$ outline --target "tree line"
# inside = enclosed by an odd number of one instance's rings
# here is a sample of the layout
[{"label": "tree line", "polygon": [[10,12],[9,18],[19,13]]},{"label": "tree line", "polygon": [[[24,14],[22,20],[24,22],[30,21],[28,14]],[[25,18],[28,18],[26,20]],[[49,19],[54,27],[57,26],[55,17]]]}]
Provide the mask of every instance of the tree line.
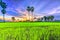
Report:
[{"label": "tree line", "polygon": [[48,16],[43,16],[42,18],[38,18],[37,21],[54,21],[54,16],[52,15]]}]

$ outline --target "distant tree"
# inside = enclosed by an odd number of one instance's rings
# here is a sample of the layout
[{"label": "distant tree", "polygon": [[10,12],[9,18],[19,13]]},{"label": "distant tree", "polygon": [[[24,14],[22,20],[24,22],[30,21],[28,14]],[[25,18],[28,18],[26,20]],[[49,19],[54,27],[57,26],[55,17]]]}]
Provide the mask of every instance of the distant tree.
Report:
[{"label": "distant tree", "polygon": [[45,22],[46,20],[47,22],[47,17],[46,16],[43,17]]},{"label": "distant tree", "polygon": [[43,18],[40,18],[40,21],[43,21]]},{"label": "distant tree", "polygon": [[35,16],[34,19],[37,19]]},{"label": "distant tree", "polygon": [[55,16],[50,15],[52,16],[48,16],[48,21],[53,21],[54,17]]},{"label": "distant tree", "polygon": [[49,16],[47,16],[47,21],[50,21],[51,19],[51,17]]},{"label": "distant tree", "polygon": [[40,21],[40,18],[37,18],[37,21]]},{"label": "distant tree", "polygon": [[54,17],[55,16],[51,15],[51,21],[53,21]]},{"label": "distant tree", "polygon": [[15,21],[15,17],[12,17],[12,21],[14,22]]},{"label": "distant tree", "polygon": [[43,18],[37,18],[37,21],[43,21]]},{"label": "distant tree", "polygon": [[[31,11],[33,16],[32,15],[32,19],[35,19],[34,18],[34,13],[33,15],[34,9],[34,7],[31,7]],[[33,21],[34,20],[32,20],[32,21]]]}]

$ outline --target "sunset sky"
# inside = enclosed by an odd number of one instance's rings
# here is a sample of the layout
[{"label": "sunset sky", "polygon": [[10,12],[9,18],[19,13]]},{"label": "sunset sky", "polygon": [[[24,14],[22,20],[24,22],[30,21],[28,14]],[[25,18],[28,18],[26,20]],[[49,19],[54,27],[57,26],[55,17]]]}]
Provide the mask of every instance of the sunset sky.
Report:
[{"label": "sunset sky", "polygon": [[[34,13],[35,16],[41,16],[48,15],[46,16],[50,15],[54,15],[55,19],[60,20],[60,0],[3,0],[3,2],[4,2],[7,4],[7,8],[6,9],[7,13],[5,15],[7,19],[11,18],[12,16],[20,18],[21,17],[27,14],[26,9],[27,6],[33,6],[35,8]],[[0,19],[1,19],[2,15],[1,10],[0,12],[0,17],[1,15]],[[2,9],[0,6],[0,10]]]}]

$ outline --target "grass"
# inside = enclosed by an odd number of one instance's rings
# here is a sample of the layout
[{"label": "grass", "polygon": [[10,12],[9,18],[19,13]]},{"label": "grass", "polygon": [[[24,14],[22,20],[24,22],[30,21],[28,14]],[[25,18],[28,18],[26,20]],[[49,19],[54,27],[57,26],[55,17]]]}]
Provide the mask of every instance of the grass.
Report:
[{"label": "grass", "polygon": [[7,23],[0,23],[0,40],[60,40],[60,22],[17,22],[19,23],[15,22],[17,23],[9,22],[5,22]]}]

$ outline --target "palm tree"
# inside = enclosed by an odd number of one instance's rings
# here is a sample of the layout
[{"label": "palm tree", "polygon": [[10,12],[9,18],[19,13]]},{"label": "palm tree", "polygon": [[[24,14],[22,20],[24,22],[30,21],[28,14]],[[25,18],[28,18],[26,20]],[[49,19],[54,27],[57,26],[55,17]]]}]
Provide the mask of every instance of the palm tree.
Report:
[{"label": "palm tree", "polygon": [[54,17],[53,15],[49,16],[48,17],[48,21],[53,21]]},{"label": "palm tree", "polygon": [[30,11],[31,9],[29,5],[26,10],[27,10],[29,14],[28,13],[29,17],[29,21],[30,19]]},{"label": "palm tree", "polygon": [[2,2],[1,3],[1,7],[4,9],[8,8],[7,7],[6,3]]},{"label": "palm tree", "polygon": [[43,17],[45,22],[46,20],[47,22],[47,17],[46,16]]},{"label": "palm tree", "polygon": [[50,21],[51,19],[50,15],[49,17],[48,15],[47,20]]},{"label": "palm tree", "polygon": [[12,17],[12,21],[14,22],[15,21],[15,17]]},{"label": "palm tree", "polygon": [[[34,19],[34,13],[33,15],[34,9],[34,7],[31,7],[32,17],[32,19]],[[32,21],[33,21],[34,20],[32,20]]]},{"label": "palm tree", "polygon": [[40,21],[43,21],[43,18],[40,18]]},{"label": "palm tree", "polygon": [[0,0],[0,6],[2,2],[2,1],[3,0]]},{"label": "palm tree", "polygon": [[5,22],[5,15],[6,11],[7,10],[3,9],[1,11],[3,15],[3,22]]},{"label": "palm tree", "polygon": [[53,21],[54,17],[55,16],[51,15],[51,21]]},{"label": "palm tree", "polygon": [[5,3],[1,1],[0,4],[2,8],[1,13],[2,11],[3,16],[3,20],[5,23],[5,16],[6,10],[5,10],[7,6],[6,3]]}]

